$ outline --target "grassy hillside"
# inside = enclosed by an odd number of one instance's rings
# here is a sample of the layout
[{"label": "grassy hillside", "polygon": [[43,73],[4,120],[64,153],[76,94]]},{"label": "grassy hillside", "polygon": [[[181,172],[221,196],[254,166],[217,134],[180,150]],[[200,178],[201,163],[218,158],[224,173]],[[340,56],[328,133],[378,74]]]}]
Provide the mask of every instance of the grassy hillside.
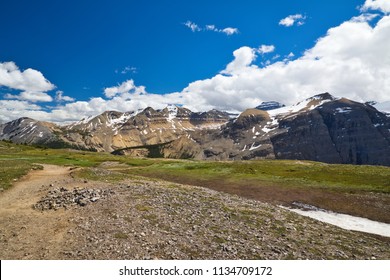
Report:
[{"label": "grassy hillside", "polygon": [[[327,209],[390,222],[390,167],[377,166],[336,165],[305,161],[283,160],[264,160],[221,162],[183,160],[131,158],[123,156],[115,156],[110,154],[70,150],[65,149],[61,150],[45,149],[22,145],[17,145],[6,142],[0,141],[0,188],[7,189],[12,185],[13,181],[26,173],[41,163],[85,167],[78,174],[93,180],[106,180],[113,181],[136,175],[193,185],[197,185],[249,198],[281,204],[290,204],[295,201],[312,204]],[[96,172],[92,167],[97,167],[111,171],[108,173]],[[112,164],[100,165],[104,162],[112,162]]]},{"label": "grassy hillside", "polygon": [[[6,142],[0,140],[0,169],[3,180],[6,173],[9,178],[16,178],[26,170],[33,168],[35,164],[41,163],[85,167],[98,166],[101,162],[112,161],[126,164],[129,168],[122,167],[122,172],[172,180],[181,180],[201,183],[219,180],[230,184],[235,183],[274,185],[282,185],[286,187],[309,187],[329,189],[336,191],[354,192],[359,191],[390,193],[390,168],[379,166],[334,165],[315,162],[283,160],[268,160],[225,162],[196,161],[160,159],[145,159],[116,156],[105,153],[100,153],[70,150],[45,149],[22,145],[17,145]],[[15,176],[10,175],[15,172]]]},{"label": "grassy hillside", "polygon": [[334,165],[326,164],[315,162],[283,160],[268,160],[225,162],[178,161],[161,161],[148,162],[148,166],[143,166],[125,170],[130,173],[174,180],[185,180],[189,182],[196,182],[200,183],[211,182],[217,180],[232,184],[251,184],[278,185],[282,184],[285,187],[298,187],[303,188],[308,187],[328,189],[339,191],[353,192],[360,191],[390,193],[390,168],[386,167],[374,166]]}]

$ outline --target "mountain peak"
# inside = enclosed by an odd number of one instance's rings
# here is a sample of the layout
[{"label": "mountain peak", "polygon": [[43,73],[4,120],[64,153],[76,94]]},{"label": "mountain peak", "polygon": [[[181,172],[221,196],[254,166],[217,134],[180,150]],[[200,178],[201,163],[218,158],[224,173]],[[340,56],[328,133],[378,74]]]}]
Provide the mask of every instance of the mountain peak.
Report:
[{"label": "mountain peak", "polygon": [[332,101],[338,99],[334,97],[334,96],[327,92],[319,94],[318,94],[311,97],[305,100],[327,100]]},{"label": "mountain peak", "polygon": [[264,101],[258,106],[254,108],[261,110],[266,111],[277,109],[280,108],[285,107],[285,105],[279,102],[275,101]]},{"label": "mountain peak", "polygon": [[327,92],[325,93],[317,94],[293,105],[271,110],[269,111],[270,115],[274,116],[279,115],[284,115],[295,114],[299,112],[310,111],[325,103],[327,103],[332,101],[339,100]]},{"label": "mountain peak", "polygon": [[134,112],[123,112],[107,111],[97,116],[85,119],[68,126],[59,127],[27,118],[23,118],[0,125],[0,138],[19,143],[39,144],[54,147],[69,147],[108,152],[138,148],[157,144],[163,157],[193,157],[199,159],[216,159],[220,160],[233,159],[269,158],[314,160],[332,163],[375,164],[390,165],[390,118],[369,105],[342,98],[336,98],[327,92],[313,96],[293,105],[270,110],[264,110],[266,106],[281,105],[273,101],[262,103],[262,110],[253,108],[244,111],[236,119],[231,119],[228,113],[215,110],[204,112],[192,112],[186,108],[171,104],[162,109],[156,110],[150,107]]},{"label": "mountain peak", "polygon": [[177,112],[178,114],[179,107],[174,104],[168,104],[163,110],[163,112],[166,112],[168,114],[167,119],[170,121],[175,118],[177,117]]}]

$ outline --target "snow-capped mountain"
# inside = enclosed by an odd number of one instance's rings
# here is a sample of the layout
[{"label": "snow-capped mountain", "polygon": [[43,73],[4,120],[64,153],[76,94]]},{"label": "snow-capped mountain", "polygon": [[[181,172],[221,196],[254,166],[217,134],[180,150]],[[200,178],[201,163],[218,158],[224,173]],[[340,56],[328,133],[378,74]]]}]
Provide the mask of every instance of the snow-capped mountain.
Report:
[{"label": "snow-capped mountain", "polygon": [[71,147],[81,149],[111,152],[120,148],[166,143],[177,139],[183,135],[187,135],[190,131],[194,131],[204,129],[213,129],[218,128],[229,120],[229,116],[227,113],[214,110],[207,112],[195,113],[185,108],[170,105],[162,110],[155,110],[150,107],[134,112],[125,112],[107,111],[97,116],[89,117],[66,126],[60,126],[53,124],[39,122],[31,119],[23,118],[8,123],[0,126],[0,139],[10,140],[16,143],[38,144],[39,145]]},{"label": "snow-capped mountain", "polygon": [[285,105],[281,103],[274,101],[267,101],[263,102],[258,106],[255,108],[260,110],[267,111],[272,110],[280,108],[285,107]]},{"label": "snow-capped mountain", "polygon": [[22,118],[0,126],[0,139],[6,139],[18,143],[36,144],[55,147],[68,147],[124,154],[150,156],[153,145],[153,155],[176,158],[212,159],[217,160],[266,158],[289,159],[303,159],[334,163],[371,164],[390,165],[390,117],[384,113],[379,111],[369,103],[359,103],[343,98],[335,98],[327,92],[309,98],[291,106],[282,106],[273,102],[263,104],[263,110],[249,109],[232,119],[228,113],[213,110],[201,113],[195,113],[185,108],[171,105],[159,111],[149,107],[135,112],[120,112],[108,111],[94,117],[87,118],[75,123],[61,127],[53,124]]},{"label": "snow-capped mountain", "polygon": [[204,149],[206,153],[218,158],[229,158],[244,159],[261,158],[300,159],[313,160],[331,163],[371,164],[390,165],[390,118],[370,105],[356,102],[343,98],[336,98],[325,92],[307,99],[292,106],[271,110],[267,112],[254,109],[246,110],[234,121],[224,126],[220,135],[227,141],[231,147],[229,153],[223,152],[223,149],[219,148],[216,142],[212,142]]}]

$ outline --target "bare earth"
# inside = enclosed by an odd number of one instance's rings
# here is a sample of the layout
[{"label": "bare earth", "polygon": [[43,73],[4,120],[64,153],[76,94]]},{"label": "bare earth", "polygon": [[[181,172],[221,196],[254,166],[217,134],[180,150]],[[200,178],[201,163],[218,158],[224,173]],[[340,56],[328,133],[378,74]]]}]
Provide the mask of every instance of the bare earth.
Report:
[{"label": "bare earth", "polygon": [[[30,172],[10,189],[0,194],[0,259],[7,259],[390,259],[390,239],[367,234],[348,231],[303,217],[267,203],[247,199],[203,188],[141,178],[113,184],[102,182],[85,181],[74,177],[69,167],[44,165],[44,170]],[[63,193],[69,196],[74,189],[84,190],[96,194],[103,190],[112,190],[112,195],[89,200],[85,205],[80,202],[62,207],[66,199],[53,198],[53,193]],[[44,201],[49,208],[33,209],[39,201]],[[96,173],[110,171],[96,169]]]},{"label": "bare earth", "polygon": [[38,201],[43,194],[50,188],[50,184],[54,184],[58,181],[69,180],[69,168],[57,166],[44,165],[44,170],[32,171],[20,181],[15,183],[14,187],[0,195],[0,235],[1,259],[28,259],[32,257],[37,259],[54,258],[59,258],[58,252],[60,251],[69,225],[68,219],[71,214],[70,212],[40,212],[33,209],[32,205]]}]

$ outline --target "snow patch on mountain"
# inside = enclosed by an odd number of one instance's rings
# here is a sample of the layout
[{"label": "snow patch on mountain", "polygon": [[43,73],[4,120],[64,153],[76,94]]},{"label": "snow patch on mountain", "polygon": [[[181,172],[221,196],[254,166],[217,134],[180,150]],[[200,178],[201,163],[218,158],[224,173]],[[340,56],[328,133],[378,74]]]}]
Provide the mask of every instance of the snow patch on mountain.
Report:
[{"label": "snow patch on mountain", "polygon": [[249,151],[251,151],[259,148],[263,145],[262,144],[256,145],[255,146],[256,142],[254,142],[249,149]]},{"label": "snow patch on mountain", "polygon": [[178,109],[178,107],[176,105],[170,104],[166,107],[168,111],[168,121],[170,121],[177,117]]},{"label": "snow patch on mountain", "polygon": [[344,107],[342,108],[336,108],[336,112],[339,113],[351,113],[352,109],[351,107]]},{"label": "snow patch on mountain", "polygon": [[279,115],[287,115],[300,112],[303,111],[310,111],[324,104],[338,99],[336,98],[331,95],[327,93],[323,93],[325,94],[319,94],[304,100],[293,105],[280,108],[268,111],[271,117],[275,117]]}]

